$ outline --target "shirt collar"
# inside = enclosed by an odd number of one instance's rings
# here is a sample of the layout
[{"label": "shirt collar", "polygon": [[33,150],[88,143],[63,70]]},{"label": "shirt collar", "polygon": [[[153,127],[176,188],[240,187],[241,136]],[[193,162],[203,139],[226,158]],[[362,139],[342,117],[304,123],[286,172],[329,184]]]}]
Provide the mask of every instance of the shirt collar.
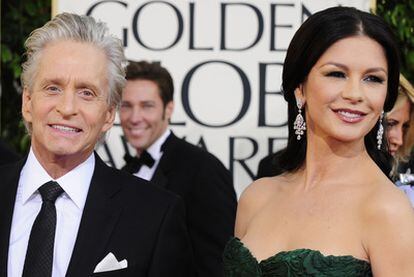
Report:
[{"label": "shirt collar", "polygon": [[76,205],[79,209],[83,210],[93,173],[95,164],[95,158],[93,153],[82,163],[63,176],[55,180],[48,174],[37,159],[32,149],[31,148],[26,162],[21,172],[22,196],[22,204],[29,200],[29,198],[34,197],[39,187],[51,180],[57,181],[64,191],[63,195],[69,197]]},{"label": "shirt collar", "polygon": [[159,160],[162,154],[161,152],[161,148],[163,144],[171,133],[172,132],[168,129],[166,129],[166,130],[151,146],[146,149],[149,154],[151,154],[152,158],[155,160]]}]

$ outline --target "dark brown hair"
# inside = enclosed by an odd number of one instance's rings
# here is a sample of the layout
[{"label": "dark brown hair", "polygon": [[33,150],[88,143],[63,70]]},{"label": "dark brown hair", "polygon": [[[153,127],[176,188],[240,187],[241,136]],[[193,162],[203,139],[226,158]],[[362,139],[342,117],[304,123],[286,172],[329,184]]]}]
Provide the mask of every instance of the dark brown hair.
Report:
[{"label": "dark brown hair", "polygon": [[157,84],[164,107],[166,106],[166,104],[173,100],[174,87],[173,80],[170,74],[167,69],[161,66],[159,62],[135,61],[129,61],[129,62],[126,68],[126,80],[148,80],[152,81]]}]

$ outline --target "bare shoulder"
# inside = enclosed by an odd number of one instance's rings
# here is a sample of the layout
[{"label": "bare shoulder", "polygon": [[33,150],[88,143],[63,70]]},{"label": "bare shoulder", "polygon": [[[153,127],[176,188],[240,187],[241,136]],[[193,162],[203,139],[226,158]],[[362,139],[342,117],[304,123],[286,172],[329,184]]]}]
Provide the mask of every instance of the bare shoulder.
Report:
[{"label": "bare shoulder", "polygon": [[368,253],[372,267],[375,276],[414,276],[414,265],[411,261],[411,257],[414,257],[414,212],[406,195],[396,187],[393,183],[385,179],[380,181],[372,186],[372,191],[367,195],[363,210],[364,218],[364,245]]},{"label": "bare shoulder", "polygon": [[372,186],[369,192],[366,197],[366,201],[364,203],[364,207],[365,215],[370,218],[377,220],[383,221],[389,218],[394,218],[400,216],[410,216],[410,215],[414,217],[414,213],[408,198],[404,193],[395,186],[392,182],[387,179],[380,179],[374,184]]},{"label": "bare shoulder", "polygon": [[243,192],[239,200],[239,205],[245,206],[252,212],[259,209],[269,201],[271,200],[273,196],[277,193],[282,193],[283,187],[287,182],[286,176],[282,175],[281,176],[269,177],[262,178],[255,181],[248,186]]},{"label": "bare shoulder", "polygon": [[255,181],[248,186],[243,192],[240,197],[238,204],[236,220],[236,228],[235,233],[237,237],[243,237],[250,221],[271,199],[274,194],[279,192],[281,187],[285,181],[283,176],[277,176],[275,177],[266,177]]}]

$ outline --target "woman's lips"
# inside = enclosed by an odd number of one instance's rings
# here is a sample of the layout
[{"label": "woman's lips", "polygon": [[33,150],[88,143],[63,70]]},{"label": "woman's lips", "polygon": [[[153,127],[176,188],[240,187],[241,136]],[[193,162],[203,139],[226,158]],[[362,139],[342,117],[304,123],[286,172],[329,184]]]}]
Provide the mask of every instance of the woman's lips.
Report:
[{"label": "woman's lips", "polygon": [[335,114],[343,121],[347,123],[357,123],[363,120],[366,115],[366,113],[357,110],[345,109],[334,109]]}]

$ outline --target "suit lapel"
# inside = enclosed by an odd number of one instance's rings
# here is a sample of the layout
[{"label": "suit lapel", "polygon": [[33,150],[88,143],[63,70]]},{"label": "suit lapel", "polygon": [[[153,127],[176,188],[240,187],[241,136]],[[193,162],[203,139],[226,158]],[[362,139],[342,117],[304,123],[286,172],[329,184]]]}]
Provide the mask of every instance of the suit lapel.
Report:
[{"label": "suit lapel", "polygon": [[155,184],[164,188],[167,186],[168,180],[168,174],[173,167],[174,163],[175,150],[176,142],[178,139],[172,132],[168,137],[164,143],[162,147],[163,150],[163,154],[157,167],[151,180]]},{"label": "suit lapel", "polygon": [[164,173],[163,168],[162,170],[161,165],[159,165],[156,170],[153,177],[152,176],[151,182],[156,185],[164,188],[168,185],[167,184],[168,180],[167,177]]},{"label": "suit lapel", "polygon": [[95,153],[95,167],[83,213],[76,241],[67,272],[67,276],[87,276],[92,273],[95,267],[100,261],[106,253],[104,253],[111,234],[115,226],[121,212],[121,205],[116,200],[115,194],[117,194],[121,188],[116,177],[111,169],[107,167],[101,159]]},{"label": "suit lapel", "polygon": [[1,183],[0,188],[0,276],[7,276],[7,268],[8,256],[10,233],[14,207],[18,183],[21,169],[25,162],[25,159],[10,165],[4,166],[0,168]]}]

